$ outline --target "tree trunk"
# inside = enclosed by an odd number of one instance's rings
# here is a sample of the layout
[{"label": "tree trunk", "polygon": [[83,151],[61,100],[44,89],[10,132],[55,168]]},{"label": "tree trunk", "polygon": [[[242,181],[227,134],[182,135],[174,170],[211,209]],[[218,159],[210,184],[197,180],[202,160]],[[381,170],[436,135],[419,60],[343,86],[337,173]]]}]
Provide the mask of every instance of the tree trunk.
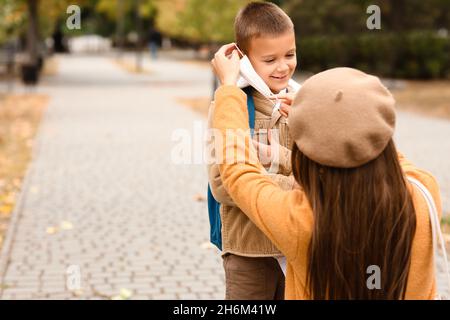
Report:
[{"label": "tree trunk", "polygon": [[39,0],[27,0],[28,12],[28,26],[26,44],[27,58],[24,62],[21,67],[21,77],[23,82],[28,85],[35,85],[39,80],[40,65],[42,67],[42,59],[39,58],[38,45],[38,10]]},{"label": "tree trunk", "polygon": [[36,66],[38,61],[38,8],[39,0],[27,0],[28,8],[28,19],[29,19],[28,23],[27,44],[28,61],[30,65]]},{"label": "tree trunk", "polygon": [[394,32],[395,31],[399,32],[404,30],[405,29],[404,20],[404,16],[406,11],[405,8],[405,1],[403,0],[391,0],[391,21]]},{"label": "tree trunk", "polygon": [[124,42],[124,13],[124,5],[123,0],[117,0],[117,13],[116,30],[116,34],[117,44],[119,55],[120,56],[123,48]]},{"label": "tree trunk", "polygon": [[141,72],[143,68],[142,63],[143,63],[142,58],[142,20],[140,14],[140,0],[135,0],[135,8],[136,30],[137,35],[136,50],[136,71]]}]

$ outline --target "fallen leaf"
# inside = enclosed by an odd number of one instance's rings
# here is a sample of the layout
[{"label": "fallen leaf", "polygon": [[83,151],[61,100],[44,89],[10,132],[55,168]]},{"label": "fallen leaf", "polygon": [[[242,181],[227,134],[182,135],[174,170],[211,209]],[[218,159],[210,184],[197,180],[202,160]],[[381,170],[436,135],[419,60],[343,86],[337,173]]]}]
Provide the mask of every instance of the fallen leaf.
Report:
[{"label": "fallen leaf", "polygon": [[0,197],[0,202],[2,202],[6,204],[11,204],[11,205],[15,203],[15,198],[16,194],[14,192],[10,192]]},{"label": "fallen leaf", "polygon": [[0,289],[6,289],[14,287],[10,285],[5,283],[0,283]]},{"label": "fallen leaf", "polygon": [[60,225],[61,229],[64,230],[69,230],[73,229],[73,224],[69,221],[62,221]]},{"label": "fallen leaf", "polygon": [[13,181],[13,185],[18,188],[19,188],[21,184],[21,180],[17,178],[18,179],[14,179]]},{"label": "fallen leaf", "polygon": [[0,195],[6,195],[0,202],[1,211],[0,218],[0,239],[3,237],[9,222],[9,216],[13,209],[14,203],[17,201],[16,196],[17,192],[21,189],[23,181],[29,162],[32,158],[31,149],[27,147],[28,142],[32,143],[34,137],[49,97],[37,94],[12,94],[4,95],[0,94]]},{"label": "fallen leaf", "polygon": [[206,201],[206,197],[202,194],[198,193],[196,194],[195,194],[193,198],[194,198],[195,201],[201,202]]},{"label": "fallen leaf", "polygon": [[52,227],[46,227],[48,228],[46,230],[47,234],[54,234],[58,232],[58,228],[56,227],[50,226]]},{"label": "fallen leaf", "polygon": [[212,249],[216,247],[210,242],[205,242],[201,244],[201,248],[206,250],[207,249]]},{"label": "fallen leaf", "polygon": [[0,213],[3,214],[7,214],[11,213],[11,212],[13,208],[14,207],[10,204],[5,204],[2,206],[0,206]]},{"label": "fallen leaf", "polygon": [[124,300],[128,299],[132,296],[132,292],[129,290],[125,288],[122,288],[120,291],[120,295]]},{"label": "fallen leaf", "polygon": [[77,289],[77,290],[72,291],[73,295],[77,296],[78,297],[82,296],[84,293],[85,292],[81,289]]}]

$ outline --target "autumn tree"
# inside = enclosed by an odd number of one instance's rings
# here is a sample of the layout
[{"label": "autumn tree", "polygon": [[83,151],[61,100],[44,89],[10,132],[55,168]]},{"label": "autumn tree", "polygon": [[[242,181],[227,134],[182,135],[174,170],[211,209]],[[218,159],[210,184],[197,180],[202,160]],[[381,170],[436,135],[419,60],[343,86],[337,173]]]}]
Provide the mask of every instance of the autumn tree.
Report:
[{"label": "autumn tree", "polygon": [[251,0],[230,0],[226,1],[220,0],[180,0],[168,1],[160,0],[155,2],[158,12],[156,23],[158,28],[164,33],[172,37],[186,40],[197,43],[226,42],[232,41],[234,37],[234,30],[233,28],[235,16],[240,8]]}]

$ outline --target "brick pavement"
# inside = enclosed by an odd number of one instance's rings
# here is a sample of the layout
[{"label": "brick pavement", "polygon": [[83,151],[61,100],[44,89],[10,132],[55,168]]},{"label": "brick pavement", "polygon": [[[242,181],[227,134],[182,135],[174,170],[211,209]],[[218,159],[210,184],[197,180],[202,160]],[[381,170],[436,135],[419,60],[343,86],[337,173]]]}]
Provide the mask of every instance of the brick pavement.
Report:
[{"label": "brick pavement", "polygon": [[[151,74],[142,76],[129,74],[121,70],[108,57],[69,56],[61,57],[59,75],[47,79],[39,90],[50,94],[52,98],[38,135],[34,156],[0,259],[3,282],[7,287],[2,291],[2,299],[36,298],[49,299],[73,298],[100,299],[118,296],[123,288],[131,291],[133,299],[166,299],[170,298],[219,299],[224,297],[223,273],[220,256],[216,250],[207,246],[209,233],[206,203],[194,200],[195,195],[206,190],[206,168],[202,165],[176,165],[171,162],[172,134],[177,127],[193,131],[193,124],[203,125],[202,117],[175,103],[175,96],[203,96],[209,94],[210,71],[175,62],[160,61]],[[81,276],[81,289],[76,288],[78,268]]]}]

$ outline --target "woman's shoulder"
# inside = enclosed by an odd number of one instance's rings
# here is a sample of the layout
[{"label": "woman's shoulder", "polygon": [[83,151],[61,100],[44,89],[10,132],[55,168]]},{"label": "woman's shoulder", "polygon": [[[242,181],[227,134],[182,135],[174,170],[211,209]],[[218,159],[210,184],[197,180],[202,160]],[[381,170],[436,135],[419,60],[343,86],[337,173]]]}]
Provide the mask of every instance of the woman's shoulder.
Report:
[{"label": "woman's shoulder", "polygon": [[425,186],[432,196],[438,210],[438,214],[441,215],[442,211],[441,199],[440,194],[440,190],[438,182],[434,175],[430,172],[424,169],[418,167],[408,160],[402,155],[399,152],[399,158],[402,169],[407,178],[408,177],[415,179]]}]

